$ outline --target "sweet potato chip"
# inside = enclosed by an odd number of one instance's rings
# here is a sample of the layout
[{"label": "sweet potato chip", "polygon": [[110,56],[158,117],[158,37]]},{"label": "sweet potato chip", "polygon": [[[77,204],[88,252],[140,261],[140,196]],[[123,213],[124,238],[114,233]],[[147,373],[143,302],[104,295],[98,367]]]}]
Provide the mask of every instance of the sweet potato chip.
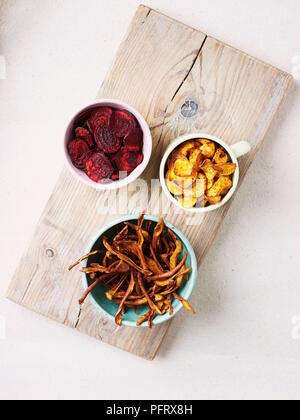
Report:
[{"label": "sweet potato chip", "polygon": [[232,181],[229,176],[221,176],[215,183],[207,192],[207,197],[213,197],[225,195],[231,188],[232,186]]},{"label": "sweet potato chip", "polygon": [[218,173],[214,167],[213,163],[208,159],[206,159],[202,164],[200,169],[203,171],[208,181],[211,180],[213,180],[217,174]]},{"label": "sweet potato chip", "polygon": [[202,144],[202,146],[200,148],[202,155],[206,158],[213,158],[215,154],[216,146],[214,142],[205,139],[201,139],[200,141]]},{"label": "sweet potato chip", "polygon": [[220,194],[219,196],[209,197],[207,197],[207,201],[212,205],[218,204],[221,200],[222,198]]},{"label": "sweet potato chip", "polygon": [[167,178],[166,180],[167,186],[172,195],[181,195],[183,194],[183,190],[175,181],[171,181]]},{"label": "sweet potato chip", "polygon": [[189,176],[183,177],[176,175],[173,169],[169,169],[166,175],[166,176],[170,181],[174,181],[182,188],[187,188],[191,187],[193,183],[196,179],[197,178],[197,174],[198,173],[194,172]]},{"label": "sweet potato chip", "polygon": [[168,159],[168,163],[167,164],[169,169],[173,169],[174,168],[174,164],[177,159],[184,159],[187,157],[184,154],[176,150],[172,152],[172,153]]},{"label": "sweet potato chip", "polygon": [[205,193],[207,188],[207,179],[205,175],[199,172],[198,177],[191,188],[188,188],[184,189],[184,195],[185,197],[189,197],[198,198],[204,196]]},{"label": "sweet potato chip", "polygon": [[195,183],[194,189],[196,198],[202,197],[205,193],[207,186],[207,179],[205,175],[201,173],[199,173]]},{"label": "sweet potato chip", "polygon": [[228,161],[228,157],[227,153],[223,147],[219,147],[216,152],[213,159],[213,162],[217,164],[222,164],[227,162]]},{"label": "sweet potato chip", "polygon": [[213,186],[215,181],[213,180],[215,179],[210,179],[208,180],[207,181],[207,185],[206,190],[208,190]]},{"label": "sweet potato chip", "polygon": [[181,206],[187,209],[193,208],[196,205],[197,199],[193,197],[189,197],[183,196],[184,197],[178,196],[176,197],[177,201],[181,204]]},{"label": "sweet potato chip", "polygon": [[206,196],[204,195],[200,196],[198,199],[197,197],[196,207],[203,208],[205,207],[208,201]]},{"label": "sweet potato chip", "polygon": [[237,165],[233,163],[224,163],[220,164],[214,164],[213,167],[216,171],[222,175],[227,176],[231,175],[235,172]]},{"label": "sweet potato chip", "polygon": [[185,156],[187,156],[190,150],[194,148],[195,148],[196,142],[194,141],[188,141],[184,143],[176,149],[179,153],[181,153]]},{"label": "sweet potato chip", "polygon": [[201,165],[203,161],[203,156],[200,149],[198,148],[194,148],[189,150],[189,160],[192,165],[193,165],[193,169],[197,171],[197,173],[200,169]]},{"label": "sweet potato chip", "polygon": [[185,177],[191,176],[194,168],[192,163],[186,158],[182,159],[177,159],[174,163],[174,172],[176,176]]}]

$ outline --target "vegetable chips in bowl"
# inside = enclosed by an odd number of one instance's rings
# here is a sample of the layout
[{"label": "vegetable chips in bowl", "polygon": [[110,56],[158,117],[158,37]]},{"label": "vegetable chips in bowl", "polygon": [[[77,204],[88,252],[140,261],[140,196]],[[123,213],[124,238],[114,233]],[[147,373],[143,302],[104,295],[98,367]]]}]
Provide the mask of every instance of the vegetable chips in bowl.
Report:
[{"label": "vegetable chips in bowl", "polygon": [[225,204],[232,196],[238,184],[239,174],[239,167],[237,158],[250,151],[250,145],[245,141],[229,146],[221,140],[207,134],[199,133],[195,133],[179,137],[168,147],[163,157],[160,168],[160,180],[164,192],[171,201],[176,205],[190,212],[202,213],[214,210]]},{"label": "vegetable chips in bowl", "polygon": [[183,233],[170,223],[156,217],[142,214],[138,217],[133,215],[126,216],[111,223],[97,233],[87,250],[87,254],[69,267],[70,270],[78,264],[84,262],[82,269],[82,281],[85,291],[80,299],[78,304],[83,304],[87,296],[97,309],[105,313],[107,317],[120,326],[149,327],[160,324],[170,319],[183,307],[194,313],[193,309],[188,301],[193,291],[197,276],[197,264],[195,255],[191,245]]}]

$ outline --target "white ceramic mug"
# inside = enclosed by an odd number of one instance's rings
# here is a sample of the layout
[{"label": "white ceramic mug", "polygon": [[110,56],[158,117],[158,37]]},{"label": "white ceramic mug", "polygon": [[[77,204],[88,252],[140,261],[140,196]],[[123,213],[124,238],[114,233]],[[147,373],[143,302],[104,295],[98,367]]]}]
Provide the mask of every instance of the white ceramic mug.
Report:
[{"label": "white ceramic mug", "polygon": [[[190,213],[206,213],[217,209],[224,205],[232,196],[237,188],[239,177],[239,169],[238,158],[252,150],[250,145],[247,141],[242,141],[229,146],[225,142],[214,136],[204,133],[191,133],[179,137],[170,144],[166,150],[163,156],[160,167],[160,182],[163,190],[166,195],[172,202],[172,203]],[[167,186],[165,176],[165,168],[170,154],[181,144],[187,141],[194,140],[198,138],[211,140],[224,148],[228,154],[232,162],[236,164],[236,169],[232,180],[233,184],[232,187],[219,203],[205,207],[196,207],[189,209],[184,208],[181,205],[170,192]]]}]

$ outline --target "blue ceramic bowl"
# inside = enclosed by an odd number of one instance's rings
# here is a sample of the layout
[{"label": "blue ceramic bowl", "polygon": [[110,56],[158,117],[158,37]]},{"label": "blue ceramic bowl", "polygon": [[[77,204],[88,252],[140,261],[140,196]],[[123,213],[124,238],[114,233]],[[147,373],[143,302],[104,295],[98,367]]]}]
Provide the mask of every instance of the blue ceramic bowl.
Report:
[{"label": "blue ceramic bowl", "polygon": [[[188,281],[183,281],[178,293],[182,297],[188,301],[193,291],[197,277],[197,263],[195,254],[191,245],[183,233],[169,222],[165,221],[166,226],[174,232],[179,240],[181,240],[183,249],[182,254],[179,259],[183,257],[186,250],[187,256],[186,267],[192,267]],[[88,253],[97,250],[105,249],[102,243],[103,234],[111,241],[118,231],[117,228],[124,227],[124,221],[137,222],[139,215],[128,215],[110,223],[100,230],[95,237],[86,251]],[[88,297],[95,307],[103,313],[103,310],[113,323],[118,306],[117,304],[107,299],[105,295],[106,288],[101,282],[91,292]],[[138,308],[137,313],[132,309],[128,308],[126,312],[122,317],[122,325],[132,327],[137,327],[136,323],[140,316],[148,312],[148,307],[144,305]],[[173,303],[174,313],[170,316],[168,312],[163,315],[156,315],[153,320],[153,325],[158,325],[169,320],[182,309],[183,305],[180,301],[174,299]],[[92,280],[84,273],[82,273],[82,281],[84,290],[92,284]],[[90,265],[90,263],[97,262],[99,256],[95,255],[86,260],[83,265],[85,267]],[[145,214],[145,220],[150,220],[158,223],[159,218]],[[148,327],[148,322],[146,321],[138,327]]]}]

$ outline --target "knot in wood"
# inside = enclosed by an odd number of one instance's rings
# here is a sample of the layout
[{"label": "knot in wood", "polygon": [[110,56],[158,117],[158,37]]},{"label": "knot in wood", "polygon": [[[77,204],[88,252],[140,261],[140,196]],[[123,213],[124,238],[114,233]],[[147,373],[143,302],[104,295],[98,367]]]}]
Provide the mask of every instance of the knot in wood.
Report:
[{"label": "knot in wood", "polygon": [[188,99],[187,98],[181,107],[181,114],[186,118],[190,118],[194,116],[197,113],[198,109],[198,105],[194,100]]},{"label": "knot in wood", "polygon": [[51,248],[47,248],[45,252],[47,257],[49,258],[53,258],[54,256],[54,252]]}]

